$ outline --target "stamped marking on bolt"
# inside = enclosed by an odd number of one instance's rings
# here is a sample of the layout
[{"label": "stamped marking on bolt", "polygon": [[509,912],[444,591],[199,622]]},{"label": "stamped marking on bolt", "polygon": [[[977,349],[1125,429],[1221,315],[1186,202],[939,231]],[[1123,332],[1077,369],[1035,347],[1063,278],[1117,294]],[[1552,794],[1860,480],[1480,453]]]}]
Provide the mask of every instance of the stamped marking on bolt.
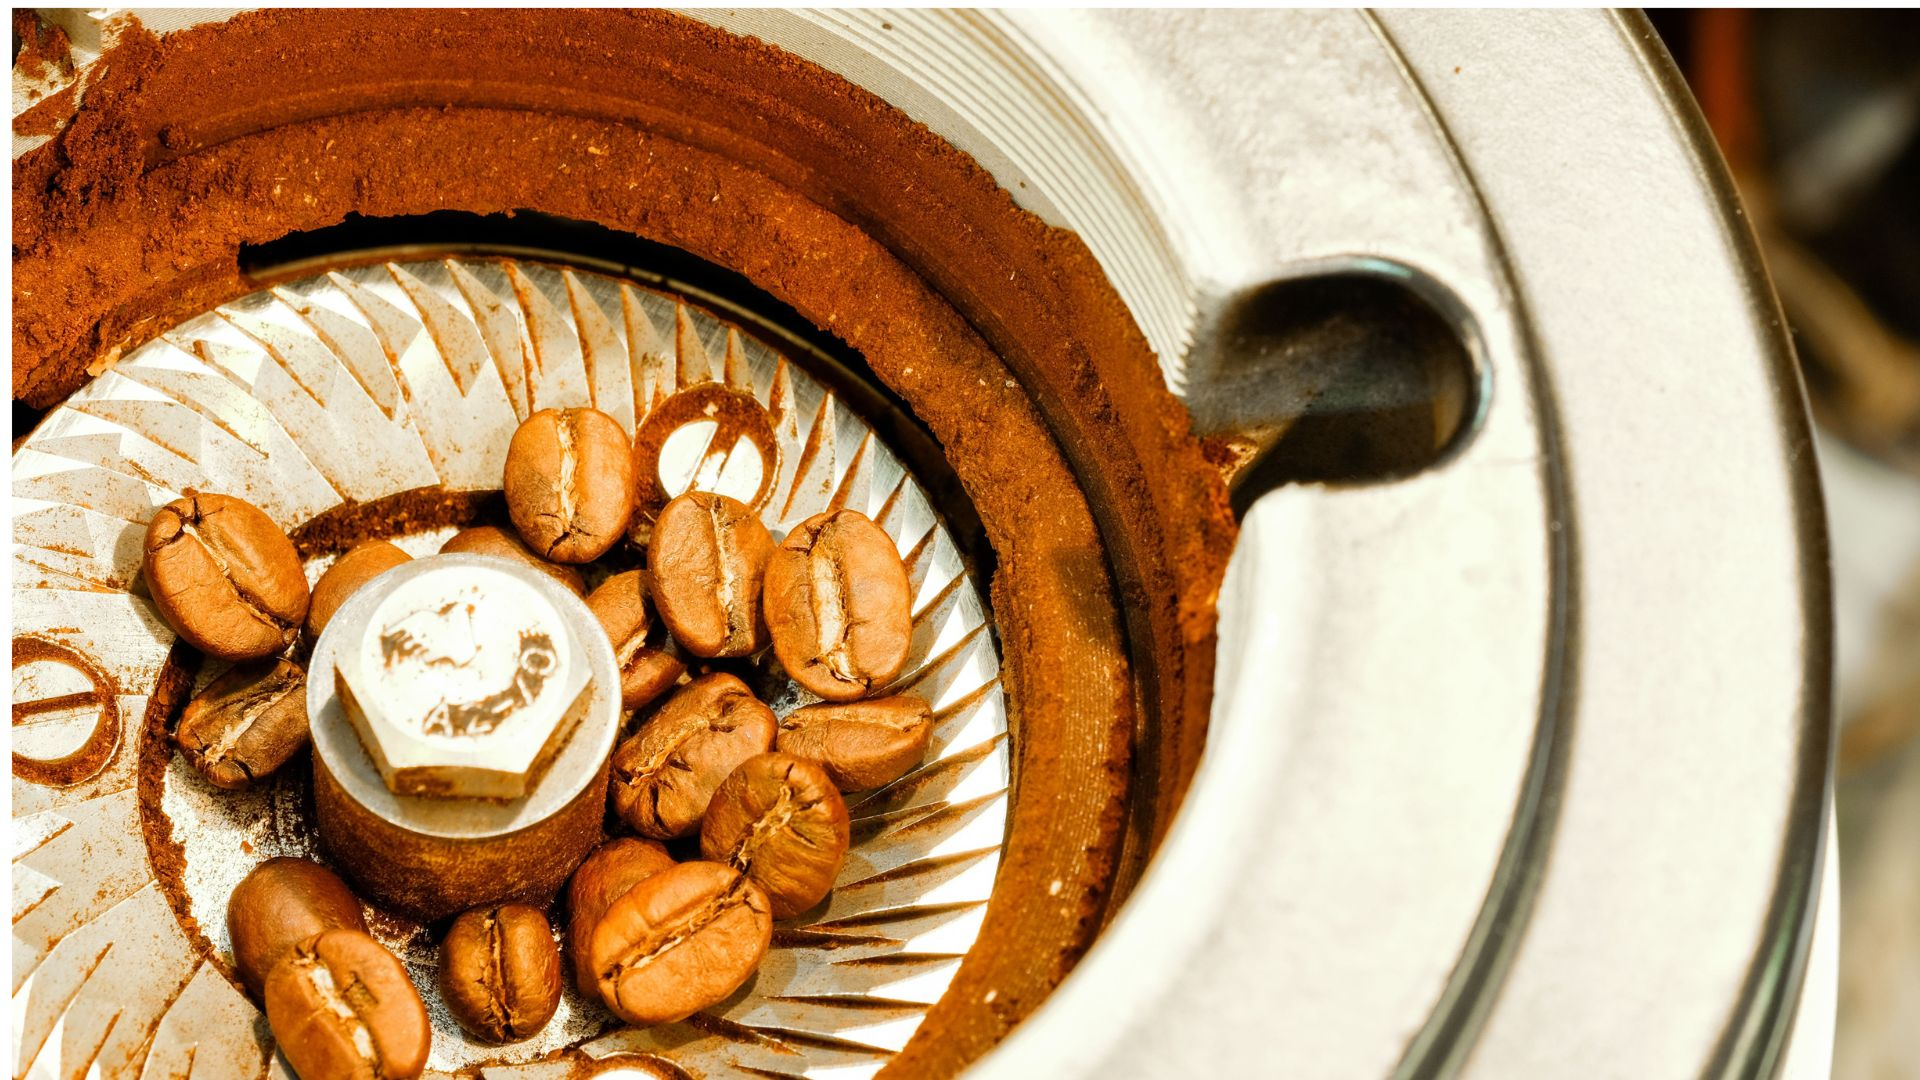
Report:
[{"label": "stamped marking on bolt", "polygon": [[542,765],[569,733],[588,694],[588,666],[558,611],[535,587],[499,569],[450,565],[405,579],[343,632],[351,643],[340,655],[338,681],[350,720],[390,790],[400,794],[517,798],[527,793]]},{"label": "stamped marking on bolt", "polygon": [[559,666],[559,657],[550,632],[520,629],[510,670],[500,673],[507,655],[502,643],[482,644],[483,634],[475,619],[480,607],[476,596],[409,613],[380,632],[377,638],[384,671],[399,671],[398,678],[411,678],[409,668],[422,668],[443,678],[434,684],[447,690],[417,721],[422,734],[460,736],[488,734],[515,713],[534,705],[549,675]]}]

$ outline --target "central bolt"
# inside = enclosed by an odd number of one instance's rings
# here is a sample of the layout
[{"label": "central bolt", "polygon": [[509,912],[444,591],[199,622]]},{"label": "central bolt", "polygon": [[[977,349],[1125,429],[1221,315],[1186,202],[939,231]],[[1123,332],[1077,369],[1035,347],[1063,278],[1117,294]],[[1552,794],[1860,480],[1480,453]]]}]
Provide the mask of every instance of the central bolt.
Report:
[{"label": "central bolt", "polygon": [[307,689],[313,748],[315,814],[323,846],[362,893],[414,918],[432,922],[482,904],[512,901],[544,906],[600,837],[607,800],[608,760],[620,721],[620,678],[612,647],[588,607],[566,587],[521,562],[476,554],[439,554],[408,561],[367,582],[336,612],[315,643]]},{"label": "central bolt", "polygon": [[454,564],[427,569],[398,583],[374,605],[357,608],[355,621],[339,627],[342,645],[336,653],[337,689],[346,714],[386,787],[396,795],[517,800],[527,794],[585,713],[589,701],[590,666],[566,619],[539,590],[509,573],[487,567]]}]

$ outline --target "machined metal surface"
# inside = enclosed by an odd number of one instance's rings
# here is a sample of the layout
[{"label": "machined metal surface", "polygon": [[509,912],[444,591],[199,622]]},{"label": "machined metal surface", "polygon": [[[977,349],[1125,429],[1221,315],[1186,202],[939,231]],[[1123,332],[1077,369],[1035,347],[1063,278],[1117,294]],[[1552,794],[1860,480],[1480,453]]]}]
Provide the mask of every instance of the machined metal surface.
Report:
[{"label": "machined metal surface", "polygon": [[[977,583],[925,490],[863,420],[794,357],[678,298],[603,275],[497,258],[375,264],[289,283],[201,314],[128,355],[49,415],[13,455],[14,703],[35,708],[31,742],[17,745],[14,781],[14,1075],[166,1075],[191,1063],[194,1075],[245,1076],[283,1069],[257,1010],[226,976],[225,899],[251,866],[271,856],[314,853],[304,765],[246,792],[216,791],[175,755],[141,753],[160,732],[142,726],[175,639],[138,584],[140,539],[150,514],[188,487],[248,497],[288,529],[336,507],[420,488],[494,489],[513,427],[534,409],[594,404],[632,430],[683,395],[723,388],[754,405],[778,452],[766,462],[762,517],[777,534],[824,508],[864,509],[891,534],[908,564],[915,602],[909,663],[892,690],[926,696],[937,723],[926,764],[890,786],[849,799],[855,844],[829,902],[787,928],[748,987],[700,1018],[645,1030],[626,1029],[570,988],[559,1014],[538,1038],[501,1049],[468,1041],[437,998],[433,940],[420,925],[382,915],[373,928],[405,961],[435,1020],[432,1071],[491,1061],[488,1077],[565,1076],[568,1063],[540,1059],[571,1045],[593,1060],[642,1053],[703,1075],[871,1074],[907,1041],[979,931],[1004,836],[1010,756],[996,640]],[[673,495],[690,483],[759,484],[741,458],[753,448],[698,412],[670,434],[657,479]],[[77,784],[40,783],[19,761],[68,761],[99,746],[100,762]],[[344,718],[322,699],[317,719],[322,754],[354,749]],[[395,537],[413,556],[431,555],[454,529],[446,525]],[[771,673],[761,687],[779,713],[811,699]],[[392,798],[369,766],[366,796]],[[309,560],[311,581],[331,560]]]},{"label": "machined metal surface", "polygon": [[[1421,474],[1389,483],[1290,487],[1268,494],[1248,518],[1222,605],[1221,664],[1208,755],[1175,828],[1129,905],[1062,991],[978,1069],[984,1076],[1154,1076],[1176,1071],[1313,1076],[1560,1074],[1572,1060],[1600,1076],[1764,1075],[1779,1069],[1799,999],[1824,855],[1829,659],[1824,541],[1804,409],[1767,282],[1713,150],[1643,21],[1605,12],[754,12],[696,14],[791,49],[877,91],[985,163],[1024,206],[1082,236],[1112,275],[1203,427],[1215,384],[1192,376],[1216,313],[1275,282],[1354,272],[1395,276],[1454,319],[1482,377],[1478,424],[1457,450]],[[1830,1029],[1831,983],[1823,981],[1794,1060],[1820,1067]]]},{"label": "machined metal surface", "polygon": [[[311,654],[307,699],[315,750],[352,798],[385,820],[435,835],[471,838],[503,835],[553,814],[579,794],[610,754],[620,723],[618,668],[584,605],[537,571],[484,555],[436,555],[415,560],[365,585],[334,615]],[[495,727],[476,731],[444,720],[449,680],[428,665],[451,669],[460,660],[474,675],[453,688],[495,692],[525,671],[528,636],[539,638],[551,677],[524,709]],[[502,778],[518,781],[519,791],[506,791]],[[396,633],[408,636],[407,645],[391,644]],[[405,652],[396,663],[384,663],[386,655]]]},{"label": "machined metal surface", "polygon": [[1233,357],[1208,335],[1222,313],[1275,283],[1357,271],[1402,282],[1453,321],[1478,378],[1474,416],[1457,448],[1418,474],[1383,483],[1286,486],[1253,506],[1223,600],[1218,695],[1208,752],[1186,807],[1135,895],[1063,989],[976,1070],[983,1075],[1508,1075],[1737,1076],[1819,1071],[1831,1031],[1831,887],[1823,889],[1830,650],[1824,541],[1803,407],[1771,294],[1716,156],[1642,20],[1605,12],[1018,12],[705,10],[692,17],[774,43],[876,92],[982,163],[1022,206],[1087,241],[1203,427],[1224,402],[1193,356]]},{"label": "machined metal surface", "polygon": [[315,746],[339,778],[368,776],[349,761],[373,766],[372,778],[391,796],[429,796],[442,801],[408,801],[423,808],[467,805],[473,809],[524,803],[528,814],[550,813],[576,796],[611,749],[621,710],[612,689],[619,682],[610,647],[603,649],[590,613],[560,585],[533,569],[488,556],[435,555],[368,583],[331,620],[313,649],[307,715],[324,719],[315,726]]}]

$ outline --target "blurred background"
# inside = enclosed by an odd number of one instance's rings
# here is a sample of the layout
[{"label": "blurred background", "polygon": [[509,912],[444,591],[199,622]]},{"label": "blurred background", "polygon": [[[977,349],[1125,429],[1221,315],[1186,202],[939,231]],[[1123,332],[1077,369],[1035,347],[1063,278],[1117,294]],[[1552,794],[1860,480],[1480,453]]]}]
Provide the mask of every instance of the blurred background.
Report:
[{"label": "blurred background", "polygon": [[1837,633],[1837,714],[1841,726],[1836,774],[1841,885],[1841,974],[1834,1075],[1839,1080],[1920,1077],[1920,11],[1667,10],[1649,14],[1692,86],[1740,186],[1743,201],[1761,240],[1799,355],[1812,405],[1831,533]]}]

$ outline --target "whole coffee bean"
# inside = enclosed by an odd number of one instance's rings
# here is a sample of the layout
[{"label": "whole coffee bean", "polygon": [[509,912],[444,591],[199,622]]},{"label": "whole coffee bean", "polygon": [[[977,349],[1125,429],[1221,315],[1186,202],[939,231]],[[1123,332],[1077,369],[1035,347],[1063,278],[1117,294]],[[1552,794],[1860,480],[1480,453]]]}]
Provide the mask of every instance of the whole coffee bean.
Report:
[{"label": "whole coffee bean", "polygon": [[586,596],[585,583],[579,572],[572,567],[542,559],[510,532],[494,526],[476,526],[457,532],[440,546],[440,553],[467,553],[489,555],[523,562],[549,575],[578,596]]},{"label": "whole coffee bean", "polygon": [[226,919],[239,979],[257,999],[262,994],[269,972],[280,962],[293,954],[298,945],[327,930],[343,928],[364,932],[367,928],[359,901],[340,877],[319,863],[300,858],[276,857],[257,865],[230,894]]},{"label": "whole coffee bean", "polygon": [[612,797],[616,813],[640,834],[657,839],[669,839],[695,832],[715,790],[740,763],[772,747],[777,725],[773,712],[754,697],[744,682],[731,674],[713,673],[694,680],[675,693],[650,720],[616,749],[611,762]]},{"label": "whole coffee bean", "polygon": [[322,575],[313,587],[305,628],[308,643],[316,641],[334,614],[356,590],[385,571],[410,561],[412,557],[395,545],[385,540],[367,540],[357,544],[339,557]]},{"label": "whole coffee bean", "polygon": [[652,594],[656,607],[671,633],[689,652],[702,657],[738,657],[755,653],[767,645],[767,632],[762,612],[762,584],[768,561],[774,549],[771,533],[748,506],[728,496],[692,490],[668,502],[657,517],[648,554]]},{"label": "whole coffee bean", "polygon": [[625,532],[632,509],[634,486],[631,438],[614,418],[592,408],[542,409],[518,426],[510,442],[502,482],[512,522],[532,549],[550,559],[567,563],[584,563],[603,555]]},{"label": "whole coffee bean", "polygon": [[892,679],[905,665],[912,632],[908,573],[890,536],[862,513],[845,509],[811,516],[788,535],[768,565],[765,596],[766,615],[776,655],[789,675],[804,688],[831,701],[855,700]]},{"label": "whole coffee bean", "polygon": [[191,645],[211,656],[234,661],[263,658],[283,651],[295,641],[308,607],[309,593],[300,559],[288,536],[261,510],[238,498],[216,494],[193,494],[161,507],[145,533],[143,571],[155,606],[170,626]]},{"label": "whole coffee bean", "polygon": [[569,921],[568,940],[574,963],[577,984],[583,993],[597,993],[597,981],[590,959],[591,933],[614,901],[640,882],[675,865],[674,860],[659,842],[619,836],[591,853],[575,871],[568,888]]},{"label": "whole coffee bean", "polygon": [[730,868],[706,862],[688,862],[655,874],[631,888],[614,903],[592,933],[590,957],[602,1001],[618,1016],[638,1026],[675,1022],[726,999],[756,971],[770,943],[772,923],[766,895],[742,874]]},{"label": "whole coffee bean", "polygon": [[238,790],[273,773],[310,741],[305,698],[305,671],[296,663],[283,659],[240,664],[215,680],[185,707],[173,739],[189,762],[215,787]]},{"label": "whole coffee bean", "polygon": [[622,706],[627,709],[637,709],[673,686],[685,669],[681,660],[665,650],[665,628],[656,629],[648,614],[648,574],[643,570],[633,570],[610,577],[589,595],[586,603],[610,638],[621,679]]},{"label": "whole coffee bean", "polygon": [[400,961],[376,940],[360,930],[332,929],[302,943],[269,973],[265,993],[266,1016],[278,1046],[301,1080],[401,1080],[419,1076],[425,1068],[432,1036],[425,1007]]},{"label": "whole coffee bean", "polygon": [[781,752],[818,763],[841,791],[857,791],[880,787],[906,774],[922,761],[933,730],[931,707],[920,697],[903,695],[845,703],[822,703],[796,709],[781,720],[775,747]]},{"label": "whole coffee bean", "polygon": [[491,905],[467,911],[455,919],[441,945],[438,968],[442,994],[457,1021],[477,1038],[494,1043],[516,1042],[540,1032],[556,1012],[562,992],[561,964],[547,919],[539,910],[524,904]]},{"label": "whole coffee bean", "polygon": [[787,918],[813,907],[829,893],[848,851],[850,836],[849,816],[842,797],[820,765],[787,754],[769,753],[749,759],[721,784],[709,806],[701,831],[702,858],[741,870],[766,891],[775,918]]}]

